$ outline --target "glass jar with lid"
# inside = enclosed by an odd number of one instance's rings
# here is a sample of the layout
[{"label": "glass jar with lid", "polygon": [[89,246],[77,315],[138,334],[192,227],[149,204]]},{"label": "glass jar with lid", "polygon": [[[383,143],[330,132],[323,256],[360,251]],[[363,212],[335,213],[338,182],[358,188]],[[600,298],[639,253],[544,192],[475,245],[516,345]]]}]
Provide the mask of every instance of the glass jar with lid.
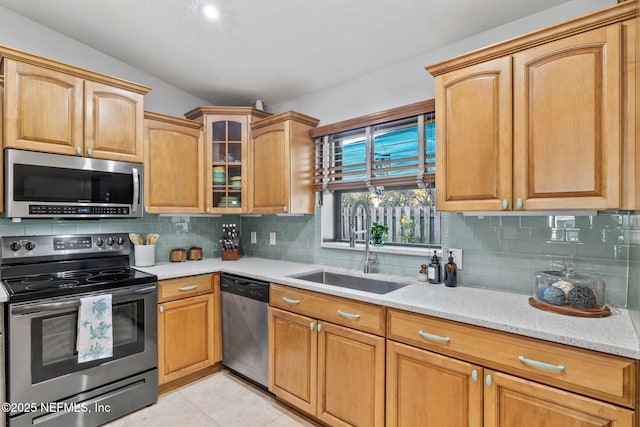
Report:
[{"label": "glass jar with lid", "polygon": [[535,285],[533,298],[538,304],[532,304],[544,309],[551,309],[551,311],[565,311],[569,314],[576,314],[573,312],[598,312],[604,310],[605,294],[605,283],[603,279],[592,274],[576,273],[573,269],[573,260],[565,260],[563,270],[557,271],[540,271],[535,274]]}]

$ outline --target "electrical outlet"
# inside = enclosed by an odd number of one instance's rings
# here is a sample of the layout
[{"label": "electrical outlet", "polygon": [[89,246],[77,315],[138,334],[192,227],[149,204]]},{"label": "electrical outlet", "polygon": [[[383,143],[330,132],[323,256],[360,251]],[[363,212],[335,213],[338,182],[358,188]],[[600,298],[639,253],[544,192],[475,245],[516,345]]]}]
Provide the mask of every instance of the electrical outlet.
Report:
[{"label": "electrical outlet", "polygon": [[251,231],[250,236],[250,240],[251,244],[257,244],[257,238],[256,233],[255,231]]},{"label": "electrical outlet", "polygon": [[449,248],[447,253],[444,258],[444,263],[446,263],[448,259],[449,255],[448,251],[452,252],[453,259],[457,266],[457,270],[462,270],[463,266],[463,262],[462,249],[459,249]]},{"label": "electrical outlet", "polygon": [[269,244],[272,245],[276,245],[276,232],[270,232],[269,235]]}]

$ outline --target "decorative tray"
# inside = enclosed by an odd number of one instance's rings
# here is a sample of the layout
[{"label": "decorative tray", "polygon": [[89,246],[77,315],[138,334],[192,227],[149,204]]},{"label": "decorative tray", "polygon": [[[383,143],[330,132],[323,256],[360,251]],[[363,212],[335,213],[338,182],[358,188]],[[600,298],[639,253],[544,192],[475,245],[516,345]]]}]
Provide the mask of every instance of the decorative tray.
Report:
[{"label": "decorative tray", "polygon": [[534,297],[529,297],[529,303],[530,305],[539,309],[556,313],[574,316],[598,318],[596,317],[605,317],[611,314],[611,312],[609,308],[600,304],[596,304],[593,308],[586,310],[575,308],[567,305],[561,306],[551,304],[536,300]]}]

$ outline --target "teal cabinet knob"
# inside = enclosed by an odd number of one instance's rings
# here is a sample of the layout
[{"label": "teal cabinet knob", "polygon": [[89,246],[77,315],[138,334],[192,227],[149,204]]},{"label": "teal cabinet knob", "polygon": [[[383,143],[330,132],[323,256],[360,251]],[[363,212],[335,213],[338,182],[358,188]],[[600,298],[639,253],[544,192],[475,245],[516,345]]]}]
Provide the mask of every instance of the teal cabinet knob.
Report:
[{"label": "teal cabinet knob", "polygon": [[509,204],[507,199],[503,199],[502,204],[503,209],[507,209],[509,205]]}]

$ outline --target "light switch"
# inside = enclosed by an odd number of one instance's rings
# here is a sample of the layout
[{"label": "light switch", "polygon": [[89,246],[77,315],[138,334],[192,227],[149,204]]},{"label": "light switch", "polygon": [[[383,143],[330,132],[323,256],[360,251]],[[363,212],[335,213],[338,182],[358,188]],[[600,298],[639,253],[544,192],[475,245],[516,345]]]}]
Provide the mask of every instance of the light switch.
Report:
[{"label": "light switch", "polygon": [[257,242],[256,232],[251,230],[250,237],[251,244],[256,244]]},{"label": "light switch", "polygon": [[269,244],[272,245],[276,245],[276,232],[270,232],[269,237]]}]

